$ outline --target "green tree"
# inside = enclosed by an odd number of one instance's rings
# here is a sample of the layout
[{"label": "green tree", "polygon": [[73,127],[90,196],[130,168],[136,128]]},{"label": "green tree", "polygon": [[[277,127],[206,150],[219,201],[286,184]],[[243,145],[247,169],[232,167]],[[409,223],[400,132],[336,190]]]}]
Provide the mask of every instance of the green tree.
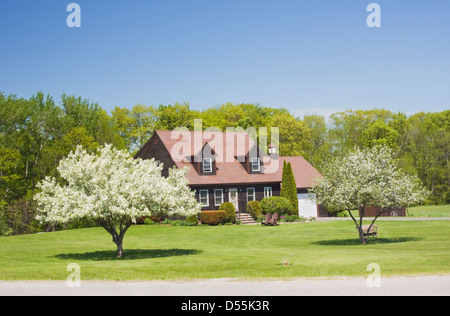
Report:
[{"label": "green tree", "polygon": [[355,147],[360,148],[364,148],[363,134],[368,125],[379,120],[386,122],[392,117],[392,112],[381,109],[375,109],[371,110],[356,110],[358,111],[349,110],[332,114],[331,117],[330,140],[334,148],[334,155],[344,155],[354,149]]},{"label": "green tree", "polygon": [[311,130],[304,122],[299,119],[294,117],[288,113],[280,113],[273,115],[269,123],[269,127],[279,127],[279,154],[285,156],[304,156],[307,150],[311,145]]},{"label": "green tree", "polygon": [[309,128],[311,132],[311,139],[310,146],[306,150],[306,154],[305,158],[314,166],[320,171],[322,165],[326,162],[329,157],[331,153],[332,146],[329,140],[329,131],[326,125],[325,117],[321,115],[304,115],[303,120]]},{"label": "green tree", "polygon": [[131,109],[116,107],[112,112],[112,120],[118,132],[124,140],[124,145],[130,152],[134,152],[140,149],[152,136],[159,118],[158,115],[158,110],[152,106],[148,106],[137,104]]},{"label": "green tree", "polygon": [[179,127],[185,127],[189,129],[189,130],[193,130],[194,126],[195,112],[191,111],[189,103],[180,104],[176,103],[173,105],[160,105],[158,108],[158,120],[156,123],[155,129],[168,130],[173,130]]},{"label": "green tree", "polygon": [[133,119],[131,116],[131,110],[125,107],[120,107],[116,106],[114,110],[111,112],[112,114],[111,118],[115,127],[117,131],[123,139],[125,147],[129,149],[132,147],[131,142],[131,138],[133,123]]},{"label": "green tree", "polygon": [[23,183],[21,181],[22,177],[19,173],[21,169],[20,163],[21,165],[20,153],[18,150],[0,147],[0,204],[5,205],[9,203],[13,200],[23,195],[24,191]]},{"label": "green tree", "polygon": [[299,205],[298,203],[297,188],[294,175],[290,161],[287,164],[284,160],[283,164],[282,183],[280,196],[285,198],[289,201],[292,207],[291,213],[294,215],[298,214]]},{"label": "green tree", "polygon": [[393,149],[398,147],[398,143],[399,135],[395,129],[391,127],[382,120],[378,120],[368,124],[366,128],[363,132],[361,136],[362,142],[365,147],[371,147],[381,145],[385,145]]},{"label": "green tree", "polygon": [[433,204],[446,204],[450,203],[450,168],[449,164],[450,142],[450,110],[434,113],[416,113],[408,118],[409,125],[407,155],[421,180],[432,193],[427,202]]}]

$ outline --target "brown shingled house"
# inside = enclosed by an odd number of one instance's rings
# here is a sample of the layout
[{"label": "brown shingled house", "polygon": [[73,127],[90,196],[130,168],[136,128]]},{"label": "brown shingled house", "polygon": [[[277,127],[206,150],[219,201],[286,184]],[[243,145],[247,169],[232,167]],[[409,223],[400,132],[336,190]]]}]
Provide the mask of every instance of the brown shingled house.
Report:
[{"label": "brown shingled house", "polygon": [[202,210],[217,210],[223,202],[230,202],[234,204],[237,212],[245,213],[247,202],[253,200],[259,201],[265,197],[280,195],[282,177],[283,161],[291,163],[296,182],[299,201],[299,215],[306,217],[328,216],[328,212],[315,204],[308,198],[308,189],[312,184],[315,178],[321,177],[320,173],[302,157],[279,157],[273,144],[269,146],[269,154],[265,154],[246,133],[236,132],[225,132],[156,131],[150,139],[135,156],[135,158],[150,159],[163,163],[163,175],[167,175],[169,169],[175,166],[179,168],[190,168],[187,176],[190,186],[196,193],[197,199],[203,206]]}]

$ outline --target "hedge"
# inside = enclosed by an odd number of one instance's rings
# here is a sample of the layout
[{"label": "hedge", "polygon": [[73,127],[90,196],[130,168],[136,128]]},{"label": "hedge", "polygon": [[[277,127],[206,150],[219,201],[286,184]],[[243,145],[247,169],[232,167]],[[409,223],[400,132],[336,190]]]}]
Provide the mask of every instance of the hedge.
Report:
[{"label": "hedge", "polygon": [[221,223],[225,223],[227,214],[226,215],[226,211],[203,211],[200,216],[200,220],[202,224],[217,225]]},{"label": "hedge", "polygon": [[270,197],[262,199],[261,202],[261,206],[264,214],[272,213],[271,214],[277,213],[281,216],[282,215],[290,215],[292,211],[292,206],[290,202],[285,198],[278,196],[273,196],[275,197]]}]

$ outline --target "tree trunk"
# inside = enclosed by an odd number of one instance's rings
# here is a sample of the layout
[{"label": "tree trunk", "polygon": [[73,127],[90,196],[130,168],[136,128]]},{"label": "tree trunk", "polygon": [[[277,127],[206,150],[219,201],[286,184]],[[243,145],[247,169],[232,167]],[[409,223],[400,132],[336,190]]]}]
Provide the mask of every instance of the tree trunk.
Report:
[{"label": "tree trunk", "polygon": [[117,258],[123,258],[123,243],[121,239],[120,242],[115,243],[117,244]]},{"label": "tree trunk", "polygon": [[111,234],[113,238],[112,239],[115,244],[116,244],[117,248],[117,258],[123,258],[124,254],[123,247],[123,241],[125,233],[132,224],[131,220],[130,220],[126,217],[124,217],[118,224],[119,232],[117,232],[115,223],[108,220],[100,219],[99,222],[105,229],[107,231]]},{"label": "tree trunk", "polygon": [[351,212],[351,210],[347,210],[354,222],[357,230],[358,230],[359,237],[363,245],[368,243],[368,238],[366,239],[362,230],[362,220],[364,215],[365,214],[361,214],[363,215],[360,219],[360,223],[358,225],[358,222]]},{"label": "tree trunk", "polygon": [[358,228],[359,236],[361,240],[362,244],[366,245],[367,243],[368,245],[368,236],[365,236],[361,225]]}]

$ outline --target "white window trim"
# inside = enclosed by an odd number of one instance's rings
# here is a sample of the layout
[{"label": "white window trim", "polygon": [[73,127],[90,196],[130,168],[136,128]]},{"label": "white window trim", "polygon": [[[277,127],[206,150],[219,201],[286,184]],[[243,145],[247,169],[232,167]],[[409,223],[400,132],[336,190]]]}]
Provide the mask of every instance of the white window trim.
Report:
[{"label": "white window trim", "polygon": [[[274,196],[273,195],[273,192],[272,187],[265,187],[264,190],[264,196],[265,198],[270,197]],[[270,195],[266,194],[266,192],[270,192]]]},{"label": "white window trim", "polygon": [[[219,206],[224,203],[223,189],[214,189],[214,200],[215,206]],[[220,190],[220,195],[221,201],[218,205],[216,201],[218,197],[216,193],[219,192]]]},{"label": "white window trim", "polygon": [[[246,189],[247,197],[247,204],[249,201],[255,201],[256,199],[256,192],[255,188],[248,188]],[[249,190],[253,190],[253,195],[252,193],[253,199],[251,200],[249,199]]]},{"label": "white window trim", "polygon": [[[202,207],[209,207],[209,190],[199,190],[199,203],[201,203]],[[206,195],[207,205],[204,205],[202,202],[202,192],[206,192]]]},{"label": "white window trim", "polygon": [[[212,173],[213,169],[212,158],[203,158],[203,164],[202,169],[203,167],[203,173]],[[205,167],[205,161],[207,160],[209,161],[210,169],[206,170]]]},{"label": "white window trim", "polygon": [[[260,172],[261,170],[260,159],[258,158],[252,158],[251,160],[251,164],[252,172]],[[255,170],[254,165],[255,167],[254,162],[257,161],[258,168],[256,169]]]}]

